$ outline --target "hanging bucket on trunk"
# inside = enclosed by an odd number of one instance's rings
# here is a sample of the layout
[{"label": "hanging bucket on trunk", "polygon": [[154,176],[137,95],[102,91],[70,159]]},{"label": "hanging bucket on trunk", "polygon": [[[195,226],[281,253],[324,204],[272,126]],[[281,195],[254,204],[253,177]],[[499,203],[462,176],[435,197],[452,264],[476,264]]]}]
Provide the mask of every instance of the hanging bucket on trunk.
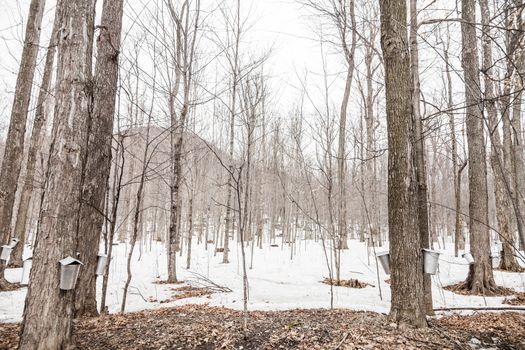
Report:
[{"label": "hanging bucket on trunk", "polygon": [[474,259],[471,253],[470,252],[466,252],[461,256],[469,263],[467,264],[472,264],[474,263]]},{"label": "hanging bucket on trunk", "polygon": [[7,262],[9,260],[11,253],[13,249],[14,248],[9,245],[3,245],[1,251],[0,256],[0,260],[6,261]]},{"label": "hanging bucket on trunk", "polygon": [[427,274],[435,275],[437,273],[439,262],[439,257],[440,253],[438,252],[427,249],[423,249],[423,254],[424,272]]},{"label": "hanging bucket on trunk", "polygon": [[491,259],[493,269],[494,268],[498,268],[500,264],[502,255],[501,253],[492,253],[490,257]]},{"label": "hanging bucket on trunk", "polygon": [[15,238],[13,238],[8,245],[10,247],[13,249],[16,247],[19,242],[19,239]]},{"label": "hanging bucket on trunk", "polygon": [[60,281],[60,290],[71,290],[75,288],[79,273],[81,265],[84,264],[80,261],[71,257],[67,257],[59,261],[61,266]]},{"label": "hanging bucket on trunk", "polygon": [[101,276],[105,274],[105,271],[107,263],[107,255],[103,254],[99,254],[97,260],[96,275],[100,275]]},{"label": "hanging bucket on trunk", "polygon": [[23,285],[28,285],[29,281],[30,272],[32,265],[32,257],[28,257],[30,258],[25,259],[23,263],[23,268],[21,280],[20,284]]},{"label": "hanging bucket on trunk", "polygon": [[384,252],[381,252],[376,254],[377,259],[378,259],[382,266],[385,272],[385,274],[390,274],[390,255],[388,251]]}]

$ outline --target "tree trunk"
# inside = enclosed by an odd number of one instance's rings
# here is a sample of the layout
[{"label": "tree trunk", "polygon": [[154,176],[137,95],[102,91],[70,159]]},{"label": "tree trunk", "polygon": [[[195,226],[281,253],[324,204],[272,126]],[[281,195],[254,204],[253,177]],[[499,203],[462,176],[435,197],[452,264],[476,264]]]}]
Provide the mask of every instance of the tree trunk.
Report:
[{"label": "tree trunk", "polygon": [[390,318],[397,323],[407,323],[417,327],[427,327],[426,318],[423,279],[421,243],[418,221],[418,191],[414,149],[416,140],[412,112],[412,87],[407,29],[407,9],[405,0],[385,0],[380,2],[381,12],[381,44],[384,57],[386,90],[389,158],[388,163],[388,212],[391,265],[391,287],[392,295]]},{"label": "tree trunk", "polygon": [[[115,162],[113,178],[112,194],[113,196],[111,212],[111,220],[109,223],[109,228],[106,233],[108,242],[106,251],[107,257],[107,263],[102,283],[102,294],[101,299],[100,314],[107,314],[108,312],[106,305],[107,288],[108,286],[109,274],[116,228],[117,216],[120,197],[122,189],[122,182],[124,171],[125,160],[124,137],[120,132],[117,139],[116,158],[119,158],[120,163]],[[109,209],[105,211],[109,213]]]},{"label": "tree trunk", "polygon": [[[461,224],[461,173],[463,168],[459,169],[457,140],[456,136],[455,119],[453,110],[454,106],[452,86],[452,81],[449,54],[449,44],[448,41],[446,46],[444,46],[444,61],[446,68],[447,96],[447,108],[449,116],[449,122],[451,138],[451,154],[454,189],[455,211],[454,247],[455,256],[458,257],[460,250],[464,250],[465,246],[465,241]],[[447,26],[447,35],[449,30]]]},{"label": "tree trunk", "polygon": [[343,49],[345,56],[347,67],[346,80],[340,112],[338,146],[338,185],[339,189],[338,198],[338,231],[339,241],[337,244],[339,249],[348,249],[348,237],[346,215],[347,217],[346,184],[347,165],[346,158],[346,135],[347,113],[355,65],[354,58],[357,34],[356,33],[355,8],[354,1],[350,0],[348,5],[351,24],[350,30],[352,34],[350,48],[346,40],[347,30],[346,10],[343,10],[344,14],[344,19],[340,30]]},{"label": "tree trunk", "polygon": [[492,146],[491,155],[490,159],[494,178],[494,188],[496,204],[496,215],[498,223],[500,238],[503,244],[503,252],[501,259],[500,268],[504,270],[516,271],[520,271],[520,267],[514,255],[514,239],[510,225],[510,214],[512,210],[510,199],[505,187],[505,173],[511,173],[510,169],[506,168],[503,159],[501,151],[503,147],[498,129],[497,112],[493,82],[493,67],[490,19],[490,13],[488,0],[479,0],[481,10],[482,32],[482,71],[484,74],[484,88],[485,86],[484,101],[485,109],[487,114],[490,133],[489,135]]},{"label": "tree trunk", "polygon": [[[41,29],[41,24],[46,0],[32,0],[30,5],[20,65],[14,94],[14,98],[6,141],[2,165],[0,172],[0,216],[0,243],[3,244],[8,242],[11,231],[12,214],[18,185],[18,181],[23,159],[26,123],[38,53]],[[4,276],[6,265],[4,261],[0,261],[0,291],[7,287],[8,283]],[[21,241],[19,245],[23,247],[25,242]]]},{"label": "tree trunk", "polygon": [[[416,142],[415,148],[418,186],[418,213],[419,227],[421,239],[421,248],[430,249],[429,224],[427,194],[427,177],[425,155],[425,142],[423,132],[423,122],[420,107],[420,90],[419,67],[419,54],[417,38],[419,28],[417,14],[417,7],[416,0],[410,0],[410,19],[411,25],[410,38],[411,69],[413,86],[412,93],[412,103],[413,119]],[[427,315],[433,315],[432,286],[430,275],[424,274],[423,278],[424,282],[425,302]]]},{"label": "tree trunk", "polygon": [[193,202],[194,200],[193,195],[192,193],[190,199],[189,197],[188,219],[188,226],[187,230],[188,234],[187,245],[187,254],[186,265],[186,269],[190,269],[191,265],[191,252],[192,248],[193,228]]},{"label": "tree trunk", "polygon": [[89,108],[91,100],[91,70],[94,12],[94,1],[63,0],[58,3],[57,7],[63,29],[60,33],[58,48],[58,59],[55,119],[53,130],[54,137],[51,146],[39,227],[34,251],[30,282],[26,299],[19,349],[61,349],[70,347],[74,300],[74,291],[59,290],[60,268],[58,261],[68,256],[76,257],[77,247],[82,244],[83,235],[79,229],[80,210],[90,112]]},{"label": "tree trunk", "polygon": [[102,14],[100,34],[97,40],[97,60],[95,69],[92,120],[90,127],[85,180],[83,190],[83,201],[81,209],[80,226],[85,238],[78,248],[84,263],[83,269],[85,272],[81,274],[78,281],[80,287],[75,290],[75,313],[76,317],[97,315],[96,288],[96,267],[101,233],[104,220],[104,201],[111,168],[113,124],[118,84],[118,68],[123,9],[123,0],[104,0]]},{"label": "tree trunk", "polygon": [[494,280],[490,255],[488,219],[488,201],[486,155],[485,147],[482,108],[482,100],[480,88],[477,41],[475,24],[475,0],[462,0],[462,20],[461,27],[463,48],[461,59],[464,72],[466,115],[466,126],[468,145],[469,192],[470,196],[469,210],[470,232],[470,248],[475,261],[470,267],[466,283],[467,290],[474,294],[482,293],[486,294],[496,287]]},{"label": "tree trunk", "polygon": [[59,22],[57,24],[58,16],[55,16],[55,21],[48,48],[46,54],[46,58],[42,80],[38,97],[32,131],[26,167],[26,172],[15,224],[15,234],[20,240],[20,244],[18,244],[13,252],[12,263],[14,267],[22,267],[22,257],[24,245],[26,238],[28,215],[34,189],[34,177],[38,155],[41,146],[43,133],[47,120],[47,114],[45,108],[45,103],[50,94],[56,48]]}]

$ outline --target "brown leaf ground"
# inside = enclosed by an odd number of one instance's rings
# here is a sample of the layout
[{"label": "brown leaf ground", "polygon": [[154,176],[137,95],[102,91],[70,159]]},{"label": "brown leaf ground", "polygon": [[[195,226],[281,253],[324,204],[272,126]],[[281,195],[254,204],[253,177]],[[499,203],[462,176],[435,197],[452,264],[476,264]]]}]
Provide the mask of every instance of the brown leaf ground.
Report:
[{"label": "brown leaf ground", "polygon": [[[516,313],[489,313],[472,316],[454,316],[431,320],[429,329],[415,330],[410,328],[398,329],[382,314],[344,310],[296,310],[273,312],[250,312],[248,335],[243,337],[241,312],[214,307],[188,305],[180,307],[131,313],[75,321],[74,338],[78,349],[215,349],[342,349],[466,349],[479,348],[514,349],[525,349],[525,315]],[[16,349],[18,324],[0,324],[0,349]]]}]

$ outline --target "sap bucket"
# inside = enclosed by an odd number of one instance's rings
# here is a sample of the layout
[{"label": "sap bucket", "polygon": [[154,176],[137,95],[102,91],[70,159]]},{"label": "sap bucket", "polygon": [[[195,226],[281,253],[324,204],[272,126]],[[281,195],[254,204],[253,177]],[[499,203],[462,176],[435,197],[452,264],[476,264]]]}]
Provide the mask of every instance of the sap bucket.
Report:
[{"label": "sap bucket", "polygon": [[7,262],[9,260],[13,247],[10,246],[12,245],[3,245],[0,253],[0,260],[6,261]]},{"label": "sap bucket", "polygon": [[16,247],[19,242],[19,239],[15,238],[13,238],[8,245],[10,247],[13,249]]},{"label": "sap bucket", "polygon": [[435,275],[437,273],[440,253],[438,252],[427,249],[423,249],[423,253],[424,271],[427,274]]},{"label": "sap bucket", "polygon": [[99,254],[97,259],[96,274],[101,276],[105,274],[105,271],[107,263],[107,255],[103,254]]},{"label": "sap bucket", "polygon": [[79,273],[82,262],[69,256],[59,261],[61,270],[60,273],[60,290],[71,290],[75,288]]},{"label": "sap bucket", "polygon": [[492,253],[490,257],[491,259],[493,269],[494,268],[498,268],[500,264],[501,260],[502,253]]},{"label": "sap bucket", "polygon": [[469,252],[464,252],[466,253],[462,254],[462,257],[467,261],[469,265],[474,263],[474,259],[471,253]]},{"label": "sap bucket", "polygon": [[21,280],[20,284],[23,285],[28,285],[29,281],[30,272],[32,265],[32,257],[28,257],[30,258],[25,259],[23,263],[23,267]]},{"label": "sap bucket", "polygon": [[378,259],[382,266],[386,274],[390,274],[390,255],[388,251],[384,252],[381,252],[376,254],[377,259]]}]

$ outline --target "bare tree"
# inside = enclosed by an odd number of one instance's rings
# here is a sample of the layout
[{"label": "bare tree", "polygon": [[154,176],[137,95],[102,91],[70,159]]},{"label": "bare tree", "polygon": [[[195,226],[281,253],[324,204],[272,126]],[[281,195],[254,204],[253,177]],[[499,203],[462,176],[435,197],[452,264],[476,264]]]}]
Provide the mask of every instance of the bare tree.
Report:
[{"label": "bare tree", "polygon": [[[193,9],[190,0],[183,1],[179,10],[176,9],[171,1],[167,0],[170,17],[176,26],[176,39],[177,51],[174,59],[175,69],[175,83],[170,91],[169,102],[171,125],[171,154],[172,168],[171,191],[171,213],[169,237],[168,264],[168,282],[177,282],[176,271],[176,253],[179,248],[181,204],[182,164],[182,150],[187,117],[192,105],[191,97],[193,90],[196,53],[195,51],[199,33],[200,9],[200,0],[196,0]],[[177,111],[176,100],[179,96],[179,89],[182,93],[180,107]]]},{"label": "bare tree", "polygon": [[59,289],[60,271],[59,260],[69,256],[76,257],[78,248],[84,236],[79,232],[80,208],[82,201],[82,190],[90,114],[89,106],[92,98],[90,86],[94,19],[94,1],[64,0],[59,2],[58,8],[62,29],[59,34],[56,100],[53,136],[39,226],[34,250],[33,261],[20,338],[19,349],[59,349],[71,346],[71,336],[74,301],[74,291],[63,291]]},{"label": "bare tree", "polygon": [[[46,0],[32,0],[30,5],[20,65],[14,95],[14,99],[1,169],[0,174],[0,216],[0,242],[7,243],[11,230],[11,222],[14,204],[23,157],[26,125],[35,69],[39,46],[42,19]],[[0,260],[0,291],[7,288],[9,284],[4,276],[5,262]]]},{"label": "bare tree", "polygon": [[86,163],[86,172],[83,190],[80,223],[85,239],[78,249],[83,259],[85,272],[80,275],[79,283],[81,287],[76,289],[75,302],[75,316],[90,316],[97,315],[96,288],[96,276],[95,272],[102,228],[104,221],[104,201],[111,168],[113,125],[118,79],[120,39],[123,11],[123,0],[104,0],[99,35],[97,42],[97,57],[94,80],[92,120],[89,126],[89,139]]},{"label": "bare tree", "polygon": [[390,315],[391,319],[399,323],[406,323],[419,327],[425,327],[426,323],[422,265],[421,238],[418,222],[418,198],[415,145],[415,134],[412,110],[412,82],[410,68],[410,59],[408,47],[406,0],[386,0],[380,2],[381,12],[381,43],[385,65],[385,75],[387,110],[389,158],[388,173],[388,212],[391,265],[391,289],[392,297]]},{"label": "bare tree", "polygon": [[39,91],[33,124],[26,166],[26,171],[15,223],[15,235],[20,238],[21,244],[17,245],[13,253],[13,266],[20,267],[22,263],[22,257],[26,234],[28,217],[31,201],[33,197],[35,181],[35,174],[39,150],[40,150],[45,133],[45,127],[47,120],[47,112],[45,106],[46,102],[52,95],[50,92],[52,84],[52,80],[58,33],[58,13],[55,13],[55,19],[51,36],[47,50],[43,76]]},{"label": "bare tree", "polygon": [[462,0],[462,20],[461,24],[462,40],[462,54],[461,58],[464,71],[466,114],[466,125],[468,144],[468,155],[469,185],[470,201],[469,206],[470,248],[475,261],[470,267],[465,288],[475,294],[480,293],[489,294],[496,287],[493,275],[490,254],[488,220],[488,199],[486,158],[480,84],[478,60],[478,53],[475,23],[475,0]]}]

